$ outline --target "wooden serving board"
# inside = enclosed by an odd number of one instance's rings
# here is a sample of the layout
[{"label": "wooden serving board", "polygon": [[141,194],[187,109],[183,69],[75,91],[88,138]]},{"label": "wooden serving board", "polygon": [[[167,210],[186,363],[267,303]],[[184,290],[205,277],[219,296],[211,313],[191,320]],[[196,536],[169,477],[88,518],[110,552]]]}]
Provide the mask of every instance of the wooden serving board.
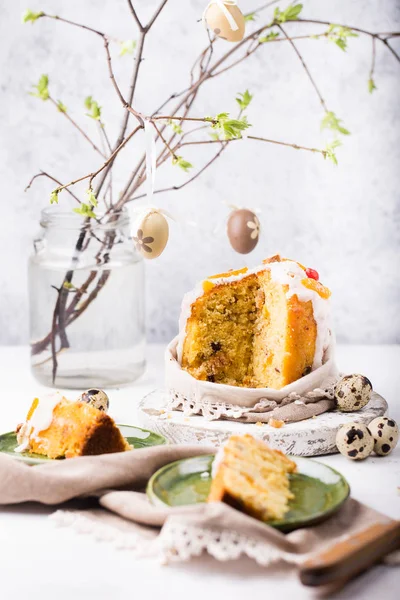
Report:
[{"label": "wooden serving board", "polygon": [[368,405],[358,412],[346,413],[336,411],[325,413],[314,418],[294,423],[286,424],[281,429],[274,428],[266,424],[262,425],[244,423],[225,420],[211,421],[202,416],[185,416],[183,412],[167,410],[167,394],[161,390],[155,390],[143,398],[139,405],[138,414],[140,425],[165,436],[171,443],[209,445],[219,447],[230,435],[250,433],[254,436],[267,442],[271,447],[296,456],[313,456],[331,454],[337,452],[335,441],[337,432],[341,425],[354,421],[368,425],[373,419],[386,413],[388,406],[384,398],[374,392]]}]

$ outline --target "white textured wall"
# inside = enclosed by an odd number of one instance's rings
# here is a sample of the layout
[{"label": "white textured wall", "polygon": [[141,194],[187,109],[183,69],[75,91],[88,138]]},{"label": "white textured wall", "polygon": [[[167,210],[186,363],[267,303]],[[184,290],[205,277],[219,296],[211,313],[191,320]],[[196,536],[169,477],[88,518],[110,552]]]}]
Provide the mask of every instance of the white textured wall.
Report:
[{"label": "white textured wall", "polygon": [[[370,96],[366,89],[371,56],[371,39],[352,39],[347,54],[323,40],[297,42],[328,104],[341,117],[352,133],[338,153],[340,163],[337,169],[317,155],[254,142],[234,143],[204,176],[181,191],[158,196],[157,202],[175,215],[181,224],[172,226],[171,242],[161,258],[147,265],[148,291],[148,325],[150,340],[168,340],[175,331],[182,294],[204,275],[256,262],[276,251],[316,268],[333,291],[337,334],[342,342],[395,342],[400,340],[399,295],[399,179],[400,165],[399,122],[400,64],[378,43],[375,77],[378,90]],[[30,85],[43,73],[48,73],[55,98],[61,98],[74,116],[96,136],[94,124],[83,115],[82,99],[90,93],[99,101],[113,137],[123,114],[107,77],[101,43],[94,37],[59,23],[42,20],[33,25],[21,25],[21,13],[27,6],[26,1],[1,2],[0,13],[0,127],[1,234],[0,239],[0,343],[27,343],[26,263],[41,209],[47,204],[50,184],[41,179],[27,195],[22,192],[31,175],[42,168],[67,181],[99,164],[89,147],[50,105],[26,95]],[[229,73],[204,85],[195,112],[199,115],[235,110],[234,95],[248,88],[255,96],[248,115],[255,134],[320,148],[326,138],[319,131],[321,107],[297,59],[287,43],[265,44],[259,53]],[[135,106],[150,113],[164,97],[185,86],[188,68],[207,40],[198,19],[207,0],[170,0],[147,42]],[[355,25],[376,31],[400,30],[400,5],[394,0],[305,0],[304,16]],[[123,40],[137,35],[124,0],[37,0],[29,8],[42,9],[94,25]],[[259,209],[263,232],[258,248],[244,260],[230,249],[223,230],[228,211],[225,202]],[[159,171],[158,185],[183,181],[187,176],[170,167]],[[184,156],[200,167],[210,151],[196,147],[186,151]],[[127,57],[114,61],[118,80],[126,82],[131,60]],[[159,0],[140,0],[133,2],[142,16],[152,13]],[[142,143],[142,138],[124,156],[123,167],[128,170]],[[260,1],[241,0],[244,11],[259,5]],[[122,185],[124,168],[116,175]],[[307,30],[314,33],[324,29],[312,27]],[[196,229],[185,223],[196,220]],[[287,25],[293,33],[298,26]]]}]

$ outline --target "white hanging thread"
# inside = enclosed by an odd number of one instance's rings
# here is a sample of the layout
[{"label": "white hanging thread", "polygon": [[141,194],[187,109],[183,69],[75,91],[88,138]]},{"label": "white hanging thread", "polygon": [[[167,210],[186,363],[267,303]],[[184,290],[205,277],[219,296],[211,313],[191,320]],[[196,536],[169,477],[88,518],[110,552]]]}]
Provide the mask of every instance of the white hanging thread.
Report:
[{"label": "white hanging thread", "polygon": [[150,120],[146,118],[144,123],[145,139],[146,171],[146,205],[134,211],[132,219],[132,235],[136,235],[138,229],[141,225],[145,217],[146,217],[153,212],[157,212],[174,221],[177,221],[169,212],[164,209],[160,209],[152,204],[155,186],[156,162],[157,158],[156,154],[155,137],[155,129]]},{"label": "white hanging thread", "polygon": [[147,198],[147,202],[150,207],[154,191],[155,180],[156,166],[155,134],[154,128],[150,120],[146,119],[144,125],[145,129],[146,145],[146,176]]},{"label": "white hanging thread", "polygon": [[230,12],[225,5],[236,5],[236,1],[231,1],[225,2],[222,0],[213,0],[208,3],[205,9],[202,16],[202,22],[205,27],[207,27],[206,14],[210,6],[216,3],[225,16],[232,31],[237,31],[239,28],[234,18]]}]

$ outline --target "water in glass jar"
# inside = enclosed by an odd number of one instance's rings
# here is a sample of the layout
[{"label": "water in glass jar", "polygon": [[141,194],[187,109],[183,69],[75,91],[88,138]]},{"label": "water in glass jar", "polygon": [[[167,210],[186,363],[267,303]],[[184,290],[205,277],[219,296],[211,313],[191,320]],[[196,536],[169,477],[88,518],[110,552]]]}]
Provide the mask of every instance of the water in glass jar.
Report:
[{"label": "water in glass jar", "polygon": [[[67,324],[65,330],[68,347],[62,348],[59,334],[55,338],[56,346],[52,352],[52,329],[54,334],[53,320],[58,291],[63,284],[66,272],[65,265],[42,261],[35,255],[30,259],[29,279],[32,367],[33,373],[37,380],[46,385],[66,388],[112,387],[132,382],[143,373],[145,365],[144,278],[143,260],[121,262],[88,268],[84,267],[75,269],[71,283],[67,288],[67,300],[64,318]],[[57,361],[56,377],[53,383],[54,353]],[[85,292],[76,296],[78,289]]]}]

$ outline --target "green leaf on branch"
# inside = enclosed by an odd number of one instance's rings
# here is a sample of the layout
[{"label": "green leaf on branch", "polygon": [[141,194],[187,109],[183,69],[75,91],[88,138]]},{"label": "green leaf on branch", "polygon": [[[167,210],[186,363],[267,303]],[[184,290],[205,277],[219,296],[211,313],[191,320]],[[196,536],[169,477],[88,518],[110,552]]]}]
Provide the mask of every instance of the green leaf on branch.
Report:
[{"label": "green leaf on branch", "polygon": [[244,21],[247,22],[254,22],[258,17],[258,16],[255,11],[251,13],[247,13],[249,14],[244,15]]},{"label": "green leaf on branch", "polygon": [[69,291],[76,291],[77,289],[75,285],[70,282],[66,281],[64,281],[63,286],[63,288]]},{"label": "green leaf on branch", "polygon": [[129,54],[129,55],[133,55],[135,49],[137,44],[135,40],[128,40],[120,42],[120,49],[119,56],[123,56]]},{"label": "green leaf on branch", "polygon": [[31,86],[37,91],[31,92],[30,91],[30,95],[39,98],[44,101],[48,100],[50,94],[48,89],[49,79],[47,75],[43,74],[40,78],[38,84]]},{"label": "green leaf on branch", "polygon": [[337,167],[338,163],[337,158],[335,153],[335,149],[340,146],[342,145],[340,141],[341,140],[336,139],[326,145],[324,152],[324,158],[331,160]]},{"label": "green leaf on branch", "polygon": [[91,97],[93,96],[89,96],[85,98],[84,104],[85,106],[90,112],[86,113],[86,115],[95,120],[100,120],[101,116],[101,108],[97,102]]},{"label": "green leaf on branch", "polygon": [[58,107],[59,112],[65,113],[67,112],[67,108],[66,105],[63,104],[61,100],[58,100],[57,105],[57,109]]},{"label": "green leaf on branch", "polygon": [[42,11],[36,13],[28,9],[23,13],[22,18],[22,22],[24,23],[31,22],[32,24],[37,20],[46,14]]},{"label": "green leaf on branch", "polygon": [[236,96],[236,101],[238,104],[241,110],[245,110],[249,105],[252,99],[253,99],[253,95],[247,90],[243,93],[239,93],[237,97]]},{"label": "green leaf on branch", "polygon": [[93,211],[91,206],[85,203],[81,203],[79,207],[73,209],[73,213],[74,212],[85,217],[96,218],[96,214]]},{"label": "green leaf on branch", "polygon": [[171,127],[175,134],[180,135],[184,134],[183,133],[183,130],[179,124],[175,122],[171,119],[170,118],[167,122],[167,124]]},{"label": "green leaf on branch", "polygon": [[303,8],[302,4],[289,5],[285,10],[281,11],[279,8],[275,8],[273,17],[273,21],[279,23],[285,23],[286,21],[295,20],[297,19]]},{"label": "green leaf on branch", "polygon": [[172,160],[172,164],[180,167],[183,171],[188,172],[193,166],[192,164],[184,159],[180,156],[175,156]]},{"label": "green leaf on branch", "polygon": [[50,204],[58,204],[59,201],[59,197],[58,197],[61,190],[60,190],[57,188],[51,192],[50,197]]},{"label": "green leaf on branch", "polygon": [[94,207],[97,207],[98,203],[98,201],[94,193],[92,188],[91,187],[86,190],[87,199],[89,204],[90,205]]},{"label": "green leaf on branch", "polygon": [[271,31],[268,35],[260,37],[257,41],[261,44],[269,42],[279,37],[280,33],[278,32]]},{"label": "green leaf on branch", "polygon": [[339,120],[333,111],[327,111],[324,117],[321,122],[321,130],[328,129],[332,131],[340,133],[344,135],[350,135],[350,131],[343,127],[341,118]]},{"label": "green leaf on branch", "polygon": [[206,117],[206,121],[212,122],[211,128],[217,131],[220,137],[225,140],[236,139],[240,139],[242,136],[242,132],[252,125],[248,123],[246,115],[239,119],[231,119],[228,113],[220,113],[214,117]]},{"label": "green leaf on branch", "polygon": [[342,51],[346,51],[347,49],[348,38],[353,37],[358,37],[358,35],[350,28],[344,26],[332,24],[328,27],[327,36],[328,40],[336,44]]},{"label": "green leaf on branch", "polygon": [[369,93],[373,93],[373,91],[377,89],[377,88],[373,79],[371,77],[368,81],[368,87]]}]

